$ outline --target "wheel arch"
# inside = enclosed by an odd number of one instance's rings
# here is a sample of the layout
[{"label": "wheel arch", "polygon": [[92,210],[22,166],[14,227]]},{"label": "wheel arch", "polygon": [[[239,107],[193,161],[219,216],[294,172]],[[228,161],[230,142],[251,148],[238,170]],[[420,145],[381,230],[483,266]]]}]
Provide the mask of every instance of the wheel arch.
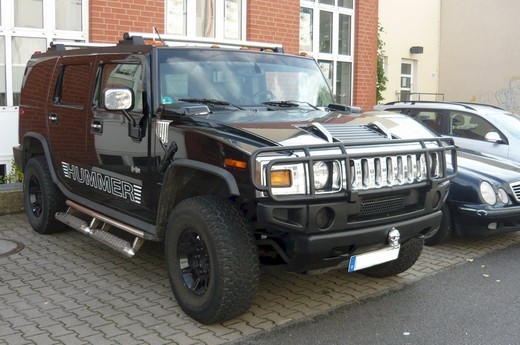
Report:
[{"label": "wheel arch", "polygon": [[52,178],[55,183],[58,183],[58,179],[56,174],[54,170],[54,165],[52,164],[52,160],[50,148],[48,143],[45,137],[39,133],[33,132],[27,132],[24,136],[22,140],[22,151],[20,157],[21,162],[17,162],[17,163],[22,171],[23,172],[28,161],[32,158],[38,156],[44,155],[46,159]]},{"label": "wheel arch", "polygon": [[214,195],[226,199],[238,197],[240,196],[238,185],[233,175],[227,170],[202,162],[185,159],[178,159],[173,162],[167,170],[164,176],[158,208],[156,225],[157,235],[162,237],[164,234],[169,215],[176,205],[187,198],[205,195]]}]

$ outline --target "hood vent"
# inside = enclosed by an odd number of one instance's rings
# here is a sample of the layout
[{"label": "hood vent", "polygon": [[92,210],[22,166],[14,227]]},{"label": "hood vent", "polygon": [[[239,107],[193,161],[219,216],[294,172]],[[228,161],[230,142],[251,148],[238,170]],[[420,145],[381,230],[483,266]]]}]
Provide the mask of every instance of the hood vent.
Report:
[{"label": "hood vent", "polygon": [[368,140],[372,141],[377,139],[384,140],[389,140],[388,136],[384,134],[386,130],[381,128],[376,124],[372,125],[345,125],[343,124],[337,125],[314,123],[304,129],[330,142],[346,142]]}]

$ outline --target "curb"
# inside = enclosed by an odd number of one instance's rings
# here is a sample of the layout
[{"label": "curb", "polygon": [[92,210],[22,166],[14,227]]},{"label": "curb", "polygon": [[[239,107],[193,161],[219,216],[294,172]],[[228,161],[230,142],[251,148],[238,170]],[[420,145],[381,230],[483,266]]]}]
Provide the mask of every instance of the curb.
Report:
[{"label": "curb", "polygon": [[23,201],[22,183],[12,183],[10,184],[0,184],[0,216],[5,215],[19,213],[24,212]]}]

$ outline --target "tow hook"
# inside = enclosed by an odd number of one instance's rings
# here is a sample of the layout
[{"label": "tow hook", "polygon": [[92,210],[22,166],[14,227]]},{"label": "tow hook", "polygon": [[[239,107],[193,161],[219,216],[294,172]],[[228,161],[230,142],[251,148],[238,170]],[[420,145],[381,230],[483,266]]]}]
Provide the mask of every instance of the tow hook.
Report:
[{"label": "tow hook", "polygon": [[393,247],[397,247],[399,244],[400,236],[400,232],[395,228],[393,228],[389,231],[388,236],[388,243]]}]

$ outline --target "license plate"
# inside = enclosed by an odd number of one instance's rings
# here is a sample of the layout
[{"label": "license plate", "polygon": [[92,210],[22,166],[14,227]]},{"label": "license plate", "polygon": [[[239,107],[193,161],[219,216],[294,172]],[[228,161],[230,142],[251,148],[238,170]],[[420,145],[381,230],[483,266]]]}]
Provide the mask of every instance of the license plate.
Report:
[{"label": "license plate", "polygon": [[348,271],[352,272],[373,266],[397,259],[399,254],[400,245],[395,246],[385,247],[385,248],[356,255],[350,257]]}]

